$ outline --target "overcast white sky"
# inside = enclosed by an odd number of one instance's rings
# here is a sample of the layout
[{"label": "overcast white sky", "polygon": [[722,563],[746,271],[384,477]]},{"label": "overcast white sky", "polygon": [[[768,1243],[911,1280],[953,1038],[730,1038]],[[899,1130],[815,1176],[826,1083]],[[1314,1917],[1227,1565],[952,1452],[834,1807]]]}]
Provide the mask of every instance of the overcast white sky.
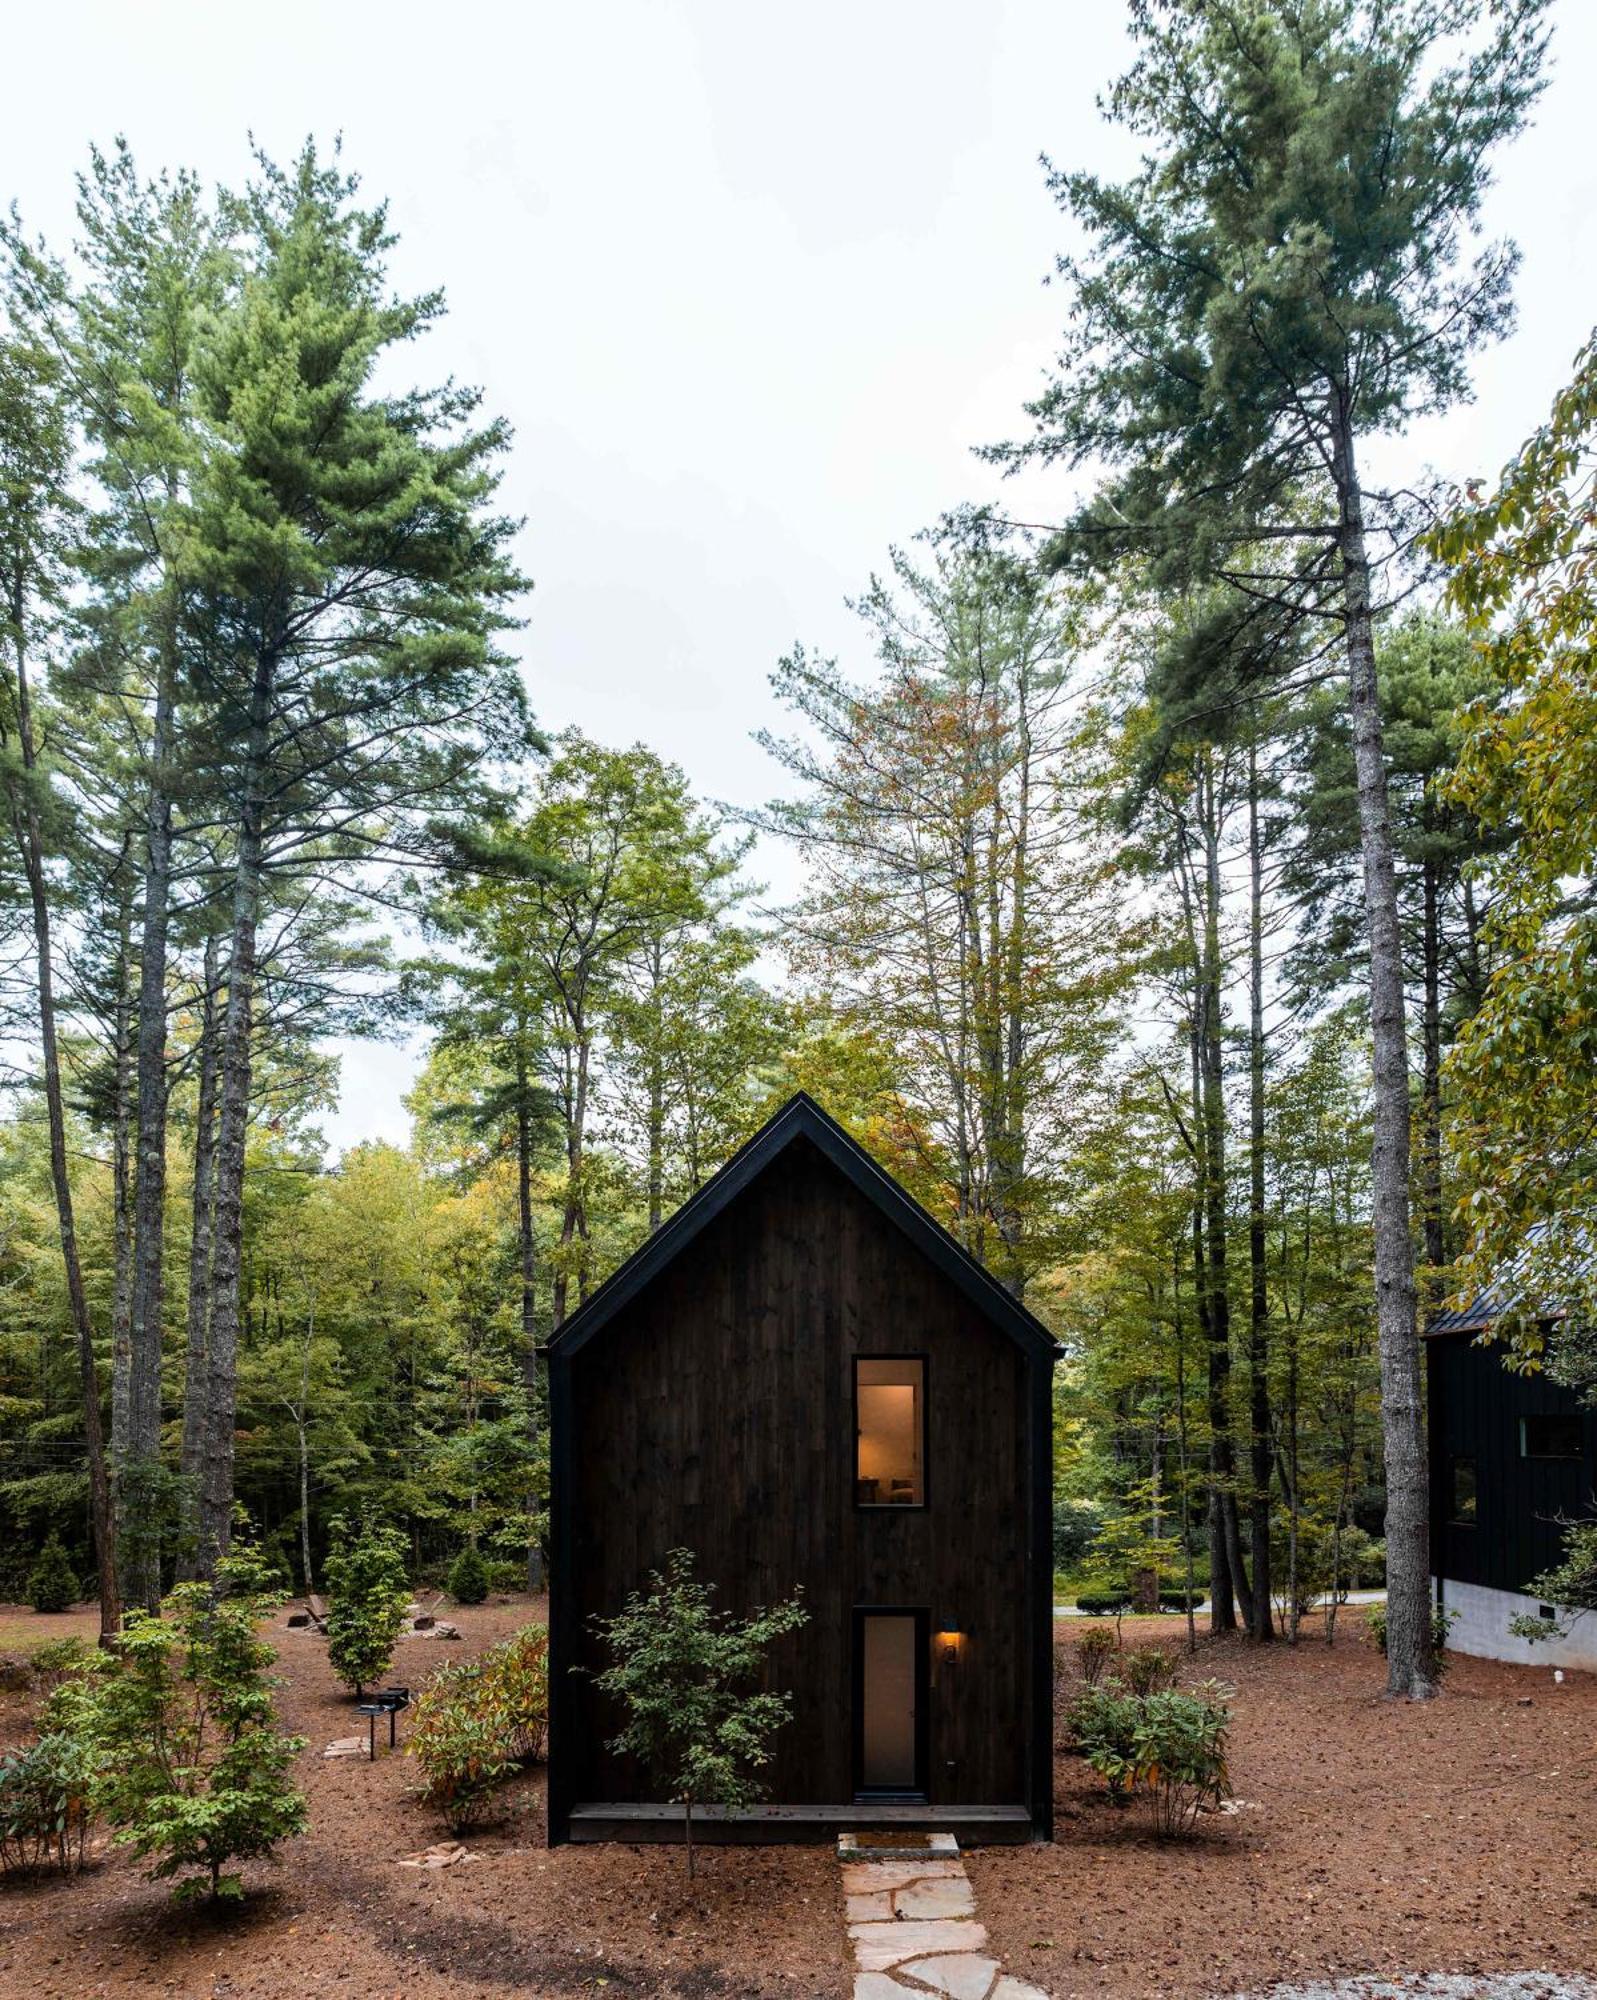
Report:
[{"label": "overcast white sky", "polygon": [[[618,743],[641,739],[681,763],[702,795],[750,803],[773,790],[773,772],[750,732],[778,719],[765,676],[795,639],[859,657],[844,604],[886,552],[952,504],[998,491],[970,447],[1015,432],[1048,358],[1065,301],[1041,284],[1061,236],[1037,157],[1117,171],[1128,157],[1093,105],[1125,56],[1119,0],[814,0],[802,9],[724,0],[415,4],[415,0],[289,0],[249,7],[196,0],[12,0],[6,27],[7,114],[0,126],[0,192],[56,239],[69,235],[73,177],[90,142],[126,132],[145,166],[184,163],[219,181],[247,173],[247,132],[278,154],[342,131],[348,161],[392,206],[400,284],[447,289],[452,317],[425,351],[429,369],[478,381],[517,429],[507,503],[527,517],[522,557],[536,584],[521,648],[538,717]],[[1478,365],[1479,400],[1410,441],[1414,454],[1453,476],[1493,473],[1539,418],[1597,315],[1597,5],[1567,0],[1557,8],[1556,73],[1533,131],[1503,160],[1489,224],[1522,245],[1519,333]],[[399,1099],[414,1065],[404,1050],[348,1051],[343,1106],[327,1127],[334,1144],[407,1131]],[[1032,481],[1024,506],[1059,513],[1063,488]],[[767,880],[791,881],[785,856],[761,861]]]}]

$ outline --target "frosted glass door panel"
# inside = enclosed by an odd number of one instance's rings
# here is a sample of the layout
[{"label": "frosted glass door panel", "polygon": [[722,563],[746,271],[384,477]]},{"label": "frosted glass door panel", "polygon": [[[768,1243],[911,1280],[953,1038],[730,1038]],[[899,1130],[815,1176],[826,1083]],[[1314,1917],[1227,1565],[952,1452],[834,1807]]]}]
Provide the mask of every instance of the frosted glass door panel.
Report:
[{"label": "frosted glass door panel", "polygon": [[918,1782],[916,1751],[917,1621],[913,1615],[866,1615],[863,1620],[862,1671],[863,1688],[862,1783],[866,1789],[915,1790]]}]

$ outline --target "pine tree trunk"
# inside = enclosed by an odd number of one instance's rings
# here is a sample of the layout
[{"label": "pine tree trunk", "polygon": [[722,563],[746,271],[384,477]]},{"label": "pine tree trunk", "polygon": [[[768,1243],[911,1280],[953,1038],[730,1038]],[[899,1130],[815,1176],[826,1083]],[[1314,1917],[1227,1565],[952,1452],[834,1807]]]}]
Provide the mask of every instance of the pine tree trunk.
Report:
[{"label": "pine tree trunk", "polygon": [[1427,1471],[1409,1210],[1410,1104],[1401,940],[1362,508],[1346,393],[1340,391],[1335,410],[1335,468],[1338,491],[1349,694],[1364,870],[1374,1068],[1373,1210],[1378,1339],[1386,1483],[1388,1572],[1388,1691],[1395,1695],[1426,1699],[1435,1692],[1431,1637]]},{"label": "pine tree trunk", "polygon": [[40,825],[31,787],[38,782],[26,656],[23,648],[24,610],[19,591],[10,607],[16,642],[17,725],[23,770],[22,790],[12,801],[13,824],[31,906],[52,1184],[77,1353],[90,1495],[90,1512],[99,1582],[100,1644],[109,1645],[121,1626],[121,1613],[110,1481],[107,1466],[93,1334],[76,1237],[74,1205],[69,1171],[53,984],[53,950]]},{"label": "pine tree trunk", "polygon": [[1236,1492],[1236,1460],[1230,1408],[1230,1305],[1227,1270],[1226,1126],[1222,1045],[1219,910],[1221,892],[1216,811],[1210,772],[1204,821],[1206,887],[1200,1017],[1204,1232],[1207,1288],[1208,1394],[1214,1480],[1211,1539],[1223,1542],[1227,1589],[1211,1593],[1211,1628],[1217,1632],[1236,1629],[1235,1598],[1249,1606],[1249,1586],[1241,1551]]},{"label": "pine tree trunk", "polygon": [[[1208,1413],[1211,1419],[1207,1508],[1207,1531],[1210,1577],[1210,1625],[1212,1633],[1234,1631],[1236,1622],[1232,1579],[1212,1425],[1215,1381],[1215,1354],[1210,1321],[1211,1301],[1204,1228],[1206,1169],[1200,1048],[1201,1030],[1195,1013],[1190,1038],[1196,1178],[1197,1182],[1190,1216],[1196,1314],[1208,1377]],[[1201,1010],[1201,992],[1194,1004]]]},{"label": "pine tree trunk", "polygon": [[182,1503],[185,1524],[179,1547],[179,1573],[191,1580],[197,1573],[199,1491],[205,1457],[214,1185],[214,1159],[218,1058],[218,1001],[219,941],[209,936],[204,947],[191,1210],[191,1233],[187,1301],[181,1459]]},{"label": "pine tree trunk", "polygon": [[1288,1548],[1288,1637],[1293,1646],[1298,1640],[1300,1623],[1298,1577],[1300,1522],[1301,1517],[1299,1449],[1299,1371],[1298,1328],[1295,1322],[1290,1328],[1287,1383],[1288,1463],[1290,1478]]},{"label": "pine tree trunk", "polygon": [[271,654],[260,656],[254,682],[235,875],[227,1002],[223,1023],[216,1150],[210,1322],[208,1345],[205,1441],[198,1516],[198,1561],[201,1575],[212,1576],[230,1541],[236,1411],[236,1373],[241,1314],[243,1191],[251,1087],[252,1029],[257,930],[263,879],[264,785],[268,722],[276,666]]},{"label": "pine tree trunk", "polygon": [[110,1445],[115,1526],[120,1540],[123,1530],[120,1495],[119,1458],[128,1437],[131,1384],[131,1303],[133,1235],[133,1079],[134,1057],[129,978],[131,962],[131,913],[125,901],[122,906],[114,1016],[113,1201],[114,1266],[111,1311],[111,1352],[112,1372]]},{"label": "pine tree trunk", "polygon": [[[1447,1263],[1441,1168],[1441,986],[1439,896],[1436,863],[1428,855],[1423,866],[1423,981],[1422,1184],[1423,1222],[1426,1262],[1434,1275]],[[1442,1286],[1434,1276],[1428,1286],[1424,1304],[1433,1312],[1440,1303]]]},{"label": "pine tree trunk", "polygon": [[660,1228],[663,1218],[665,1095],[664,1062],[661,1054],[662,1008],[659,996],[663,980],[663,947],[657,937],[651,944],[651,966],[653,1017],[650,1025],[654,1043],[649,1055],[647,1126],[647,1166],[649,1225],[651,1234]]},{"label": "pine tree trunk", "polygon": [[[535,1448],[540,1431],[539,1384],[535,1301],[536,1249],[533,1221],[532,1182],[533,1126],[530,1079],[523,1049],[517,1046],[517,1151],[518,1223],[521,1301],[520,1307],[523,1377],[527,1402],[530,1440]],[[527,1555],[527,1588],[532,1595],[540,1594],[545,1586],[540,1524],[535,1517]]]},{"label": "pine tree trunk", "polygon": [[[567,1184],[560,1239],[560,1258],[556,1266],[553,1285],[553,1319],[556,1330],[563,1324],[567,1313],[572,1245],[586,1241],[587,1229],[583,1182],[585,1159],[585,1130],[589,1077],[589,1047],[585,1026],[575,1026],[577,1042],[576,1066],[570,1105],[567,1138]],[[582,1274],[579,1269],[579,1303],[585,1288]]]},{"label": "pine tree trunk", "polygon": [[167,1106],[168,1100],[166,960],[172,849],[172,806],[168,795],[176,674],[175,594],[168,584],[157,676],[145,818],[145,859],[138,1010],[137,1139],[127,1438],[118,1452],[118,1470],[130,1519],[124,1521],[126,1586],[129,1603],[154,1610],[160,1598],[159,1490]]},{"label": "pine tree trunk", "polygon": [[1181,1483],[1180,1512],[1186,1602],[1187,1648],[1190,1655],[1197,1651],[1194,1573],[1191,1542],[1190,1467],[1189,1457],[1184,1332],[1180,1306],[1178,1249],[1174,1276],[1176,1357],[1177,1433]]},{"label": "pine tree trunk", "polygon": [[314,1590],[310,1517],[310,1473],[308,1443],[309,1377],[311,1351],[314,1338],[314,1296],[302,1349],[302,1365],[298,1404],[294,1412],[297,1434],[298,1456],[301,1552],[304,1589],[309,1596]]},{"label": "pine tree trunk", "polygon": [[1263,1643],[1274,1638],[1270,1542],[1273,1451],[1269,1371],[1270,1349],[1265,1212],[1265,1060],[1263,971],[1262,855],[1256,743],[1249,739],[1250,982],[1250,1182],[1249,1221],[1250,1307],[1248,1352],[1250,1387],[1250,1534],[1252,1569],[1249,1628],[1253,1640]]}]

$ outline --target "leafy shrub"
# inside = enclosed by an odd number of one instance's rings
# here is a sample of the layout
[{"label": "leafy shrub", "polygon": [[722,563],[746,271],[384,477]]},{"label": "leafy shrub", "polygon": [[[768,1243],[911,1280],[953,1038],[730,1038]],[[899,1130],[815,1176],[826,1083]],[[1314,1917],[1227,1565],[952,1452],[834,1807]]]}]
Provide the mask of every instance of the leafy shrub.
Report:
[{"label": "leafy shrub", "polygon": [[1341,1538],[1341,1563],[1343,1578],[1340,1586],[1353,1590],[1383,1587],[1386,1581],[1386,1544],[1384,1539],[1373,1535],[1355,1525],[1348,1525],[1343,1531]]},{"label": "leafy shrub", "polygon": [[402,1626],[409,1593],[403,1540],[394,1530],[365,1518],[352,1526],[343,1520],[334,1524],[334,1544],[325,1566],[330,1602],[327,1625],[329,1661],[336,1675],[357,1694],[386,1675]]},{"label": "leafy shrub", "polygon": [[1127,1686],[1133,1694],[1145,1697],[1173,1687],[1177,1670],[1176,1656],[1158,1645],[1135,1648],[1124,1655],[1120,1671]]},{"label": "leafy shrub", "polygon": [[278,1843],[306,1828],[306,1800],[290,1783],[290,1766],[307,1739],[278,1731],[267,1669],[276,1655],[258,1636],[259,1624],[281,1600],[267,1588],[268,1574],[252,1551],[238,1550],[218,1563],[218,1584],[186,1583],[173,1590],[159,1617],[132,1614],[115,1653],[99,1656],[52,1698],[52,1714],[66,1720],[97,1761],[93,1801],[116,1831],[116,1839],[141,1856],[155,1856],[150,1879],[180,1877],[175,1892],[179,1898],[239,1899],[244,1892],[239,1874],[224,1872],[229,1861],[271,1857]]},{"label": "leafy shrub", "polygon": [[1079,1751],[1106,1780],[1113,1801],[1124,1804],[1129,1795],[1140,1702],[1115,1681],[1082,1689],[1070,1706],[1067,1720]]},{"label": "leafy shrub", "polygon": [[424,1780],[419,1792],[424,1802],[442,1812],[452,1831],[461,1832],[487,1815],[498,1786],[542,1752],[548,1720],[548,1642],[545,1627],[531,1624],[473,1660],[445,1666],[416,1699],[407,1747],[421,1766]]},{"label": "leafy shrub", "polygon": [[1167,1838],[1189,1831],[1201,1808],[1219,1803],[1228,1790],[1227,1743],[1231,1713],[1220,1691],[1212,1687],[1199,1692],[1178,1692],[1168,1688],[1140,1699],[1133,1737],[1131,1785],[1145,1796],[1156,1832]]},{"label": "leafy shrub", "polygon": [[33,1650],[31,1657],[31,1672],[34,1683],[48,1693],[81,1669],[87,1656],[87,1649],[81,1639],[70,1637],[49,1641]]},{"label": "leafy shrub", "polygon": [[425,1779],[420,1791],[424,1802],[442,1812],[452,1832],[460,1833],[486,1815],[497,1787],[516,1770],[517,1762],[505,1732],[487,1699],[483,1660],[477,1659],[444,1666],[416,1699],[407,1749],[419,1762]]},{"label": "leafy shrub", "polygon": [[0,1871],[15,1873],[52,1867],[66,1874],[75,1873],[82,1865],[88,1830],[92,1821],[93,1756],[83,1739],[64,1733],[48,1733],[29,1747],[10,1750],[0,1757]]},{"label": "leafy shrub", "polygon": [[26,1599],[36,1612],[57,1613],[68,1609],[79,1597],[79,1581],[58,1535],[51,1532],[28,1574],[26,1585]]},{"label": "leafy shrub", "polygon": [[[1432,1621],[1433,1670],[1438,1682],[1443,1677],[1449,1664],[1447,1645],[1449,1633],[1459,1614],[1432,1604]],[[1387,1649],[1387,1610],[1385,1604],[1372,1606],[1366,1617],[1366,1624],[1372,1640],[1381,1654],[1385,1656]]]},{"label": "leafy shrub", "polygon": [[1161,1586],[1159,1593],[1159,1607],[1161,1611],[1184,1615],[1189,1610],[1197,1610],[1204,1600],[1206,1593],[1201,1590],[1172,1589]]},{"label": "leafy shrub", "polygon": [[1549,1620],[1527,1614],[1511,1619],[1509,1631],[1532,1642],[1566,1637],[1578,1619],[1597,1608],[1597,1521],[1575,1521],[1567,1524],[1562,1560],[1524,1586],[1527,1594],[1559,1607],[1560,1614]]},{"label": "leafy shrub", "polygon": [[450,1570],[447,1585],[448,1592],[457,1604],[469,1606],[482,1604],[488,1596],[490,1585],[488,1566],[479,1552],[473,1547],[467,1546],[457,1556]]},{"label": "leafy shrub", "polygon": [[491,1702],[513,1758],[521,1762],[535,1761],[543,1752],[548,1722],[549,1688],[548,1635],[544,1626],[531,1623],[483,1655],[487,1699]]},{"label": "leafy shrub", "polygon": [[1095,1687],[1102,1681],[1110,1663],[1118,1651],[1117,1637],[1105,1627],[1097,1626],[1086,1629],[1075,1642],[1074,1651],[1081,1681],[1089,1687]]},{"label": "leafy shrub", "polygon": [[511,1594],[524,1590],[527,1584],[527,1566],[525,1560],[490,1559],[487,1563],[488,1588],[494,1593]]},{"label": "leafy shrub", "polygon": [[[1226,1753],[1230,1714],[1224,1691],[1212,1685],[1187,1694],[1167,1687],[1139,1693],[1112,1682],[1095,1689],[1083,1689],[1071,1707],[1070,1720],[1081,1753],[1106,1782],[1112,1802],[1125,1806],[1140,1794],[1148,1804],[1156,1831],[1170,1837],[1188,1830],[1200,1809],[1224,1797],[1228,1784]],[[1148,1655],[1128,1654],[1127,1662]]]},{"label": "leafy shrub", "polygon": [[665,1572],[651,1572],[647,1593],[631,1593],[619,1614],[595,1621],[595,1631],[611,1653],[612,1664],[596,1677],[596,1685],[618,1703],[626,1721],[607,1748],[638,1757],[667,1795],[683,1804],[688,1874],[693,1875],[692,1811],[700,1801],[742,1808],[762,1793],[755,1774],[769,1759],[768,1738],[791,1717],[791,1697],[766,1686],[770,1644],[805,1623],[808,1615],[797,1598],[762,1609],[741,1620],[713,1608],[711,1587],[695,1581],[692,1551],[677,1548],[667,1555]]},{"label": "leafy shrub", "polygon": [[1115,1590],[1089,1590],[1078,1592],[1076,1600],[1077,1607],[1082,1613],[1093,1616],[1120,1616],[1130,1609],[1131,1599],[1129,1590],[1123,1587]]}]

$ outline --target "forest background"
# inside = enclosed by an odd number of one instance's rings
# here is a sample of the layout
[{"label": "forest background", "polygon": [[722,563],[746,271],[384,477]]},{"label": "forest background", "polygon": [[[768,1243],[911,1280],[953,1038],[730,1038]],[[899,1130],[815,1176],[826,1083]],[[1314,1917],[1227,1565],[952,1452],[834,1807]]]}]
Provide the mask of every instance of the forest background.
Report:
[{"label": "forest background", "polygon": [[[815,1093],[1067,1341],[1058,1399],[1058,1560],[1106,1578],[1147,1566],[1207,1586],[1262,1638],[1378,1531],[1383,1513],[1363,874],[1353,739],[1319,604],[1258,626],[1236,616],[1237,567],[1064,560],[1065,490],[1033,528],[1008,503],[947,511],[860,584],[847,643],[793,647],[775,667],[769,803],[714,804],[653,749],[533,724],[521,670],[524,541],[499,496],[510,437],[480,401],[426,366],[441,300],[395,294],[389,221],[328,151],[256,164],[234,196],[111,150],[86,168],[75,223],[44,245],[12,225],[5,336],[9,1056],[14,1109],[0,1136],[4,1503],[16,1583],[51,1524],[93,1569],[94,1409],[106,1428],[104,1506],[133,1603],[227,1539],[235,1501],[307,1584],[337,1515],[372,1506],[405,1525],[420,1570],[473,1540],[517,1572],[537,1566],[545,1476],[534,1345],[795,1086]],[[1581,521],[1584,361],[1536,490],[1488,518],[1428,482],[1418,432],[1465,382],[1377,413],[1380,478],[1425,499],[1389,530],[1377,630],[1416,1139],[1410,1181],[1424,1306],[1481,1273],[1533,1223],[1576,1215],[1586,1163],[1553,1154],[1535,1200],[1504,1195],[1533,1085],[1480,1056],[1519,1001],[1526,940],[1567,956],[1585,867],[1578,796],[1549,841],[1508,778],[1526,687],[1556,659],[1536,585],[1572,548],[1523,550],[1504,582],[1481,568],[1530,504]],[[411,1140],[325,1147],[342,1050],[402,1037],[425,1052],[405,1097]],[[1535,96],[1542,9],[1458,9],[1519,96],[1482,160]],[[798,858],[777,897],[759,889],[753,844]],[[1578,1048],[1566,1013],[1549,1030],[1561,1061]],[[1474,345],[1507,330],[1505,288]]]}]

